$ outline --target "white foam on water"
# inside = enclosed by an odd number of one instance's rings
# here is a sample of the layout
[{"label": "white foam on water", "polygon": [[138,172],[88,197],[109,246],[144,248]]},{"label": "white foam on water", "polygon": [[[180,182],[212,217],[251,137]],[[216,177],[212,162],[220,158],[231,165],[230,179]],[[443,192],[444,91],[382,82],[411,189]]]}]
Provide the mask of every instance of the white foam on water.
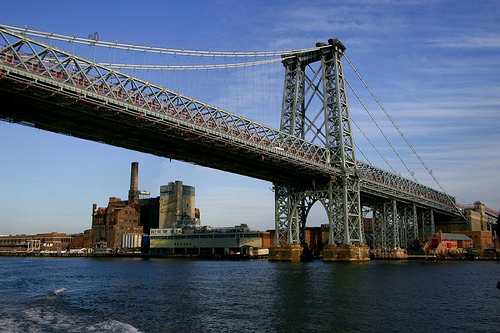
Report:
[{"label": "white foam on water", "polygon": [[63,287],[53,290],[52,291],[53,294],[57,295],[66,291],[67,289]]},{"label": "white foam on water", "polygon": [[[96,322],[95,318],[87,316],[77,316],[56,311],[50,308],[34,307],[33,308],[25,309],[17,313],[15,316],[9,315],[0,320],[0,332],[41,332],[50,331],[75,332],[101,332],[120,333],[124,332],[131,333],[142,333],[131,325],[115,320],[107,320]],[[90,321],[94,324],[89,325]]]},{"label": "white foam on water", "polygon": [[18,322],[17,322],[12,318],[1,318],[0,321],[0,332],[11,333],[20,332],[24,332],[24,331],[20,326]]},{"label": "white foam on water", "polygon": [[30,299],[25,299],[25,302],[13,304],[7,307],[0,303],[0,333],[37,332],[49,332],[53,331],[70,333],[75,332],[105,332],[118,333],[118,332],[141,333],[138,329],[133,326],[120,321],[99,316],[93,314],[88,312],[83,312],[73,307],[67,307],[67,303],[64,298],[60,298],[61,294],[68,290],[63,287],[50,290],[49,295],[40,296]]},{"label": "white foam on water", "polygon": [[46,308],[35,308],[27,309],[22,312],[24,319],[24,323],[29,325],[31,329],[31,327],[44,327],[51,328],[57,330],[66,330],[70,329],[75,326],[75,319],[67,315],[60,313],[58,313]]},{"label": "white foam on water", "polygon": [[115,320],[111,320],[107,321],[101,322],[91,326],[87,327],[87,332],[115,332],[117,333],[122,332],[134,333],[138,333],[142,332],[140,331],[131,325]]}]

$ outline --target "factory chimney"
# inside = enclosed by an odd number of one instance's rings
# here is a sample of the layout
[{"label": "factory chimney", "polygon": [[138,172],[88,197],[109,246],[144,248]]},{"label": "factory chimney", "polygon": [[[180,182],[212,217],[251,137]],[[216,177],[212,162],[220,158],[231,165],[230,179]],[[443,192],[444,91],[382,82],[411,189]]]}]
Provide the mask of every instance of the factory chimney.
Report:
[{"label": "factory chimney", "polygon": [[136,206],[138,205],[139,194],[138,185],[138,162],[132,162],[131,165],[131,173],[130,188],[128,197],[129,203],[129,205]]}]

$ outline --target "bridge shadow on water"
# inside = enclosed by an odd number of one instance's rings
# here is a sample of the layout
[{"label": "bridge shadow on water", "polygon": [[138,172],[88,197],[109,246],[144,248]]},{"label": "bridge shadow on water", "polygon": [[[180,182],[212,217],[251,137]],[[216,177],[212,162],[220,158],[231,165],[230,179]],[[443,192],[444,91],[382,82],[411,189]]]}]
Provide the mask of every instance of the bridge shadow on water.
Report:
[{"label": "bridge shadow on water", "polygon": [[[443,262],[375,261],[367,263],[325,263],[315,262],[290,264],[277,263],[276,274],[272,282],[276,291],[272,306],[269,309],[269,317],[275,318],[274,327],[275,331],[340,332],[373,332],[430,331],[440,326],[444,331],[480,332],[498,329],[499,320],[488,315],[494,305],[496,277],[494,271],[500,274],[500,268],[490,263],[464,262],[451,263]],[[482,310],[470,308],[463,299],[479,294],[483,295],[484,303],[489,305]],[[485,269],[483,278],[470,275],[475,269]]]}]

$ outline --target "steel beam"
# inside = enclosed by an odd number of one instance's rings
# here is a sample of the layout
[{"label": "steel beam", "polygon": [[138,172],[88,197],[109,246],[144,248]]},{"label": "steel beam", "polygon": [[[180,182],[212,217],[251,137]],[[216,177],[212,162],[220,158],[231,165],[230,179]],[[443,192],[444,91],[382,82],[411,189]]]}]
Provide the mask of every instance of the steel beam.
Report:
[{"label": "steel beam", "polygon": [[388,247],[387,236],[387,210],[386,212],[387,205],[384,204],[384,202],[378,202],[373,205],[373,218],[374,222],[373,245],[373,249],[384,249]]},{"label": "steel beam", "polygon": [[423,210],[422,215],[422,235],[424,244],[427,240],[428,240],[429,236],[435,233],[434,214],[435,213],[431,210]]}]

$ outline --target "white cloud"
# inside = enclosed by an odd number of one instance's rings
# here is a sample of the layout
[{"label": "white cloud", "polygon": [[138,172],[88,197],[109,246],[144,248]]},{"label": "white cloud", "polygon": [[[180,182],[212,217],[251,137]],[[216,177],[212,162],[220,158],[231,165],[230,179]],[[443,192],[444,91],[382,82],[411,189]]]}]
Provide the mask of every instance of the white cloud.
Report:
[{"label": "white cloud", "polygon": [[479,32],[465,33],[456,34],[452,36],[445,36],[434,38],[427,40],[427,44],[433,47],[448,48],[473,49],[496,49],[500,48],[500,35],[496,32],[492,32],[486,33],[483,31]]}]

